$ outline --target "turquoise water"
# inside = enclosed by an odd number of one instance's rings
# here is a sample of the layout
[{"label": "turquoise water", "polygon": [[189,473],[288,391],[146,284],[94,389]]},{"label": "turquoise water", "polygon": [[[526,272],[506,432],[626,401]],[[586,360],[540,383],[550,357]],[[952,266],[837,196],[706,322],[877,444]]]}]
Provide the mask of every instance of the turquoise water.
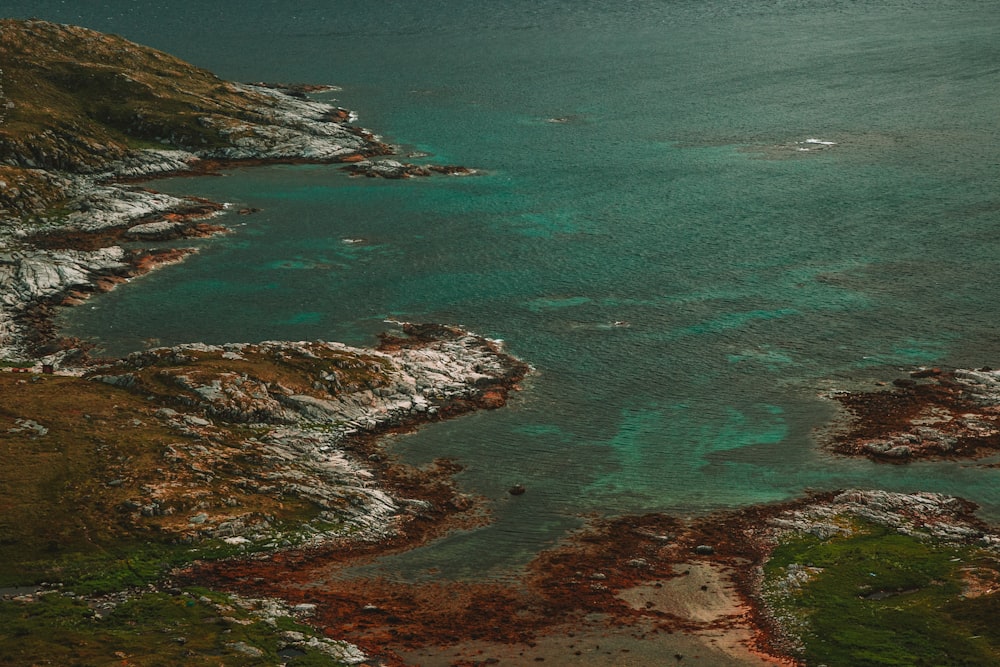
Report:
[{"label": "turquoise water", "polygon": [[[883,466],[833,457],[816,448],[813,434],[833,413],[821,392],[896,376],[918,364],[969,365],[1000,364],[998,265],[1000,56],[1000,6],[993,2],[728,1],[599,3],[595,2],[301,2],[291,11],[276,3],[174,3],[171,12],[112,1],[93,11],[38,0],[6,11],[89,25],[170,51],[231,79],[336,82],[338,103],[358,110],[363,124],[435,162],[481,167],[483,176],[391,182],[354,180],[332,167],[273,167],[234,171],[222,177],[160,181],[156,187],[262,208],[255,216],[224,218],[238,233],[204,242],[200,254],[67,313],[68,332],[95,338],[115,354],[157,342],[322,338],[369,345],[387,318],[458,323],[499,338],[537,369],[509,408],[431,426],[391,442],[394,450],[414,462],[450,455],[466,464],[461,483],[494,500],[495,524],[385,562],[381,567],[409,576],[433,567],[455,576],[501,573],[565,533],[581,515],[655,510],[695,513],[794,496],[804,490],[856,486],[957,493],[982,503],[985,517],[1000,518],[997,471],[960,463]],[[510,499],[505,489],[523,483],[529,493]]]}]

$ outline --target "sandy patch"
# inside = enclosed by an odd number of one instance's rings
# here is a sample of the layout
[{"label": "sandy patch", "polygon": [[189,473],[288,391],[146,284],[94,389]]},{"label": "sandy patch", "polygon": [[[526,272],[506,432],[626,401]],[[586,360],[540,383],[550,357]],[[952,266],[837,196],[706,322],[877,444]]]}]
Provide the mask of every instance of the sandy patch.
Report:
[{"label": "sandy patch", "polygon": [[554,628],[552,633],[526,644],[507,644],[487,642],[466,642],[447,647],[432,647],[399,654],[407,664],[428,667],[463,667],[473,665],[525,665],[529,664],[566,665],[585,667],[659,667],[675,665],[700,665],[704,667],[736,667],[777,665],[746,652],[743,656],[734,655],[720,639],[727,631],[704,633],[670,632],[656,629],[653,622],[646,620],[627,626],[607,626],[602,618],[591,617],[574,624]]}]

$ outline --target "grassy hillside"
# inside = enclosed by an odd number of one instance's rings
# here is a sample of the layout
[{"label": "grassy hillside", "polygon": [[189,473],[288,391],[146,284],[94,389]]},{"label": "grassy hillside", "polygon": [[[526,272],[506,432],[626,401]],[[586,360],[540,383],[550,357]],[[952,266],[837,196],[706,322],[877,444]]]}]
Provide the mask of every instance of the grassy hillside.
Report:
[{"label": "grassy hillside", "polygon": [[764,570],[773,591],[783,591],[771,599],[789,628],[797,629],[806,665],[1000,665],[1000,631],[994,621],[1000,599],[996,592],[1000,568],[995,554],[974,545],[952,544],[905,535],[881,525],[859,523],[850,534],[821,539],[811,534],[790,537],[776,549]]},{"label": "grassy hillside", "polygon": [[208,72],[162,52],[84,28],[37,21],[4,20],[0,22],[0,61],[2,65],[3,122],[0,126],[0,155],[6,165],[78,171],[96,170],[123,156],[129,148],[166,145],[197,149],[229,143],[218,131],[229,122],[248,120],[259,122],[267,120],[248,110],[268,104],[266,98],[241,91]]},{"label": "grassy hillside", "polygon": [[[68,174],[104,174],[125,157],[137,157],[136,149],[182,149],[203,158],[288,159],[306,158],[316,161],[360,160],[363,155],[384,153],[390,150],[369,134],[345,124],[350,115],[345,110],[308,103],[300,91],[284,96],[262,88],[231,83],[171,55],[88,29],[34,20],[26,21],[0,19],[0,220],[46,218],[63,208],[74,211],[74,188],[64,177]],[[124,173],[145,174],[182,168],[183,159],[164,166]],[[165,159],[144,154],[139,163]]]}]

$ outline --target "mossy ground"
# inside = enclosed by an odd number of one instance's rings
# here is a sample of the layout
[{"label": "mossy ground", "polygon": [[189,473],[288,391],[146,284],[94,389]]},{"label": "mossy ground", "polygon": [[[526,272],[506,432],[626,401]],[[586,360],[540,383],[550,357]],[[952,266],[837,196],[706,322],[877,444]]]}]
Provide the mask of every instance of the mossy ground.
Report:
[{"label": "mossy ground", "polygon": [[[0,586],[23,585],[45,580],[79,581],[80,576],[108,582],[93,588],[114,588],[114,582],[129,586],[155,578],[159,563],[174,564],[195,558],[233,553],[233,547],[192,532],[189,516],[204,512],[223,521],[226,516],[264,517],[275,533],[316,518],[321,509],[310,501],[278,489],[265,491],[246,482],[267,479],[277,464],[246,443],[256,434],[252,427],[215,421],[200,432],[179,430],[160,408],[185,406],[151,392],[136,391],[76,377],[0,372],[0,453],[5,464],[0,469]],[[156,497],[158,510],[144,513],[137,507]],[[260,370],[266,375],[273,364],[269,360]],[[190,456],[174,457],[171,452],[190,452]]]},{"label": "mossy ground", "polygon": [[[3,56],[3,94],[14,105],[7,110],[0,138],[12,142],[30,140],[43,167],[97,166],[105,159],[119,157],[133,144],[162,147],[164,142],[194,147],[211,147],[229,144],[217,128],[199,120],[210,116],[229,120],[244,117],[254,101],[210,73],[160,51],[138,45],[117,36],[98,33],[82,28],[37,21],[0,20],[0,52]],[[66,161],[59,164],[44,164],[45,155]]]},{"label": "mossy ground", "polygon": [[241,358],[226,358],[221,351],[185,350],[179,364],[177,354],[164,350],[159,357],[141,368],[136,368],[134,372],[144,391],[153,393],[165,400],[175,399],[180,395],[187,395],[193,400],[199,400],[196,395],[183,391],[172,378],[178,375],[184,375],[193,379],[216,378],[224,374],[239,374],[266,386],[282,386],[298,394],[310,394],[327,399],[347,392],[388,386],[387,363],[383,358],[358,352],[333,349],[321,343],[302,343],[301,350],[285,349],[272,352],[264,347],[245,348],[238,353]]},{"label": "mossy ground", "polygon": [[[881,526],[861,525],[849,536],[837,536],[823,540],[811,535],[788,540],[776,548],[765,568],[765,578],[770,584],[770,601],[778,616],[798,621],[806,664],[856,667],[874,665],[938,666],[953,665],[1000,665],[1000,626],[995,623],[1000,606],[1000,593],[993,592],[1000,577],[1000,563],[995,556],[975,547],[945,544],[900,534]],[[777,595],[773,583],[786,577],[792,564],[811,568],[809,579],[796,590],[794,586]]]},{"label": "mossy ground", "polygon": [[109,666],[140,665],[264,665],[285,664],[298,667],[341,664],[328,656],[307,648],[287,650],[278,633],[291,630],[312,637],[316,632],[289,616],[281,616],[269,623],[225,595],[205,590],[190,589],[173,593],[149,592],[118,603],[102,618],[85,599],[56,592],[40,595],[30,601],[7,600],[0,602],[0,664],[15,666],[48,664]]},{"label": "mossy ground", "polygon": [[[249,454],[241,462],[242,443],[254,433],[246,426],[222,423],[210,425],[211,437],[180,431],[162,416],[164,406],[184,407],[171,398],[76,377],[0,371],[0,514],[0,587],[55,583],[81,598],[51,592],[31,601],[0,600],[0,664],[175,665],[251,665],[255,664],[338,665],[323,653],[295,650],[279,656],[279,630],[309,630],[288,618],[275,628],[239,609],[222,614],[197,599],[210,593],[182,596],[150,591],[149,585],[161,586],[171,569],[197,560],[223,558],[265,548],[264,544],[236,545],[191,531],[187,516],[196,511],[225,510],[268,517],[271,534],[294,539],[294,531],[320,511],[312,503],[288,494],[255,493],[236,484],[244,475],[269,474],[269,462]],[[176,515],[145,515],[128,510],[130,499],[166,477],[179,487]],[[209,447],[225,459],[234,453],[235,466],[209,469],[198,478],[199,459],[192,470],[164,458],[165,447]],[[126,591],[147,591],[120,603],[108,618],[97,618],[84,598]],[[262,652],[258,658],[231,647],[239,641]],[[190,362],[206,371],[218,359]],[[276,361],[267,359],[257,369],[266,375]],[[288,370],[275,376],[292,383],[296,375]],[[239,362],[243,371],[253,371],[252,360]]]},{"label": "mossy ground", "polygon": [[237,87],[204,70],[165,53],[116,37],[83,28],[33,20],[0,19],[0,161],[6,164],[0,168],[0,226],[6,217],[30,223],[42,216],[51,221],[58,219],[57,209],[68,201],[64,185],[46,177],[41,170],[81,173],[98,173],[137,148],[169,148],[200,151],[231,146],[249,123],[269,123],[266,110],[274,103],[269,98]]}]

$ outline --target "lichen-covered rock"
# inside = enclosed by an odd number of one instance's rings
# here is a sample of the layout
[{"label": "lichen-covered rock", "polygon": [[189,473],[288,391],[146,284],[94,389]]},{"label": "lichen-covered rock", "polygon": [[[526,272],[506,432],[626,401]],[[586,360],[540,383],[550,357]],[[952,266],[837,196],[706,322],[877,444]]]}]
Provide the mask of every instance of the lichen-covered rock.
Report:
[{"label": "lichen-covered rock", "polygon": [[[528,366],[504,353],[499,343],[453,327],[403,325],[413,337],[385,337],[381,349],[363,349],[330,342],[275,342],[208,345],[199,343],[137,352],[115,364],[94,370],[88,378],[115,386],[166,406],[155,412],[183,439],[164,447],[165,477],[129,500],[123,511],[133,516],[162,517],[187,510],[188,521],[164,521],[159,529],[256,542],[276,540],[267,518],[240,508],[247,503],[220,504],[212,485],[277,499],[295,497],[318,507],[321,528],[313,528],[312,539],[319,541],[350,533],[355,539],[378,539],[393,533],[395,522],[415,506],[408,499],[395,497],[377,484],[370,466],[346,452],[355,439],[484,406],[491,407],[527,372]],[[459,498],[448,506],[462,512],[473,504]],[[192,512],[192,498],[203,498],[207,511]],[[250,431],[234,443],[231,435]]]},{"label": "lichen-covered rock", "polygon": [[769,525],[782,531],[812,533],[824,539],[835,534],[849,534],[853,528],[839,518],[846,516],[857,517],[881,526],[886,526],[906,535],[924,536],[947,541],[969,543],[980,541],[988,532],[983,524],[973,518],[974,505],[959,498],[929,492],[901,493],[878,490],[850,490],[839,493],[829,501],[813,503],[781,513],[770,519]]}]

